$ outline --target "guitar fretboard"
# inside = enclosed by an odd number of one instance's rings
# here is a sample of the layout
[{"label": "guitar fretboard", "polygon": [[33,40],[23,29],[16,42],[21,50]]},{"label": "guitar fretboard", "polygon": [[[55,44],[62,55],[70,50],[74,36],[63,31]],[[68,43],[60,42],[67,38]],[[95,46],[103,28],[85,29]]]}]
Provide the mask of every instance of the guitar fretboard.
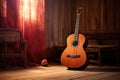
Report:
[{"label": "guitar fretboard", "polygon": [[74,41],[78,41],[79,28],[80,15],[81,14],[77,14],[76,22],[74,35]]}]

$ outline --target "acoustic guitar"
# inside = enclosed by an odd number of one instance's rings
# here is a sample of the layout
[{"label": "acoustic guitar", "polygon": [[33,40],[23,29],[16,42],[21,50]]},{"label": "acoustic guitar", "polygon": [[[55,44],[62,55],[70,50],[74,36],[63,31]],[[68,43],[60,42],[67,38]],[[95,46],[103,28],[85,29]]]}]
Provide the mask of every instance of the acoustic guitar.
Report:
[{"label": "acoustic guitar", "polygon": [[79,34],[79,24],[81,13],[82,8],[81,8],[77,10],[77,16],[76,21],[75,30],[74,34],[69,35],[67,38],[67,46],[63,52],[61,56],[61,63],[65,66],[71,69],[74,69],[81,68],[86,64],[87,58],[85,51],[83,45],[84,47],[85,41],[86,40],[84,35],[83,34]]}]

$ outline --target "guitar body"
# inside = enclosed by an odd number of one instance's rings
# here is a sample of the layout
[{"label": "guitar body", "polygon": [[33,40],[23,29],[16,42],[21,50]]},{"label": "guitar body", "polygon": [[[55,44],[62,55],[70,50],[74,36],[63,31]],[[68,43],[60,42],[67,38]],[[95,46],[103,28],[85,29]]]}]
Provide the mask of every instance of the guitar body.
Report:
[{"label": "guitar body", "polygon": [[85,43],[85,36],[82,34],[78,34],[78,41],[76,41],[78,42],[74,41],[74,34],[70,34],[72,35],[68,36],[67,41],[67,46],[63,52],[61,56],[61,63],[65,66],[69,68],[74,68],[72,69],[79,68],[80,68],[84,66],[87,60],[87,57],[85,51],[83,47]]}]

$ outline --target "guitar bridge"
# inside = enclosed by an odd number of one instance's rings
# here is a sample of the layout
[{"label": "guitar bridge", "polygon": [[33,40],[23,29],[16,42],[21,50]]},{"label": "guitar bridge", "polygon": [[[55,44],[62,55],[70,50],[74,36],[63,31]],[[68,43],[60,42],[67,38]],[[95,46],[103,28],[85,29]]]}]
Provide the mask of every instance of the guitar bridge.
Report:
[{"label": "guitar bridge", "polygon": [[74,54],[68,54],[67,57],[70,58],[80,58],[80,55]]}]

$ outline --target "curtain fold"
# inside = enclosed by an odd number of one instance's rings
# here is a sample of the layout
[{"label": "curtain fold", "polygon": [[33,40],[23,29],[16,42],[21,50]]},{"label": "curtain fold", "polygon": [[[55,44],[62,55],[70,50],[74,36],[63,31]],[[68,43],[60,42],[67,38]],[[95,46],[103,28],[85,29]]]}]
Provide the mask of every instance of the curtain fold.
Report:
[{"label": "curtain fold", "polygon": [[[45,27],[45,3],[44,5],[45,0],[9,0],[2,0],[0,4],[1,4],[5,3],[5,1],[6,1],[6,8],[2,7],[0,11],[1,11],[0,14],[1,13],[0,16],[4,19],[0,20],[3,22],[1,23],[0,24],[2,28],[8,28],[19,29],[22,33],[24,39],[27,40],[27,53],[28,59],[30,63],[32,62],[36,64],[36,63],[40,63],[43,58],[46,58],[46,36],[45,32],[46,34]],[[1,14],[5,14],[4,12],[5,10],[8,12],[6,12],[6,16],[1,15]],[[2,6],[4,5],[0,5],[1,6]]]}]

